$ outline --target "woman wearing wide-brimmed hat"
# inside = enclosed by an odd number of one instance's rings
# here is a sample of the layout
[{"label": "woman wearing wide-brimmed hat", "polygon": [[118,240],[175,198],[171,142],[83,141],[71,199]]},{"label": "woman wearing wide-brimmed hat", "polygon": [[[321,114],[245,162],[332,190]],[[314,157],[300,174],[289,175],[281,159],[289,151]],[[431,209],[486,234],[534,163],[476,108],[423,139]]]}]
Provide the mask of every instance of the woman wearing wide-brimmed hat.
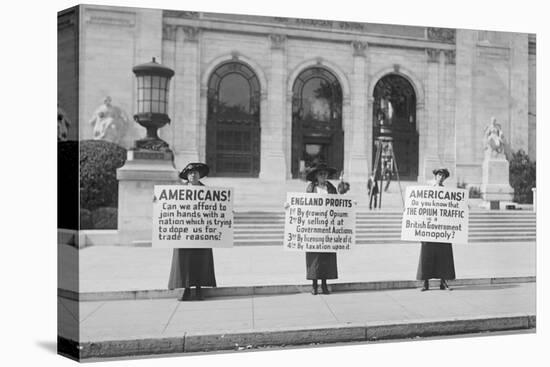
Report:
[{"label": "woman wearing wide-brimmed hat", "polygon": [[[318,280],[321,279],[321,288],[323,294],[329,294],[327,283],[327,279],[337,279],[338,275],[337,270],[337,260],[336,253],[332,252],[306,252],[306,261],[307,273],[306,278],[312,281],[312,289],[311,294],[318,295]],[[306,193],[331,194],[337,194],[338,192],[334,185],[329,182],[328,178],[334,175],[337,171],[335,168],[329,167],[324,163],[319,163],[311,168],[308,172],[306,176],[307,181],[310,181],[306,189]],[[343,191],[349,189],[349,185],[343,185]]]},{"label": "woman wearing wide-brimmed hat", "polygon": [[[451,290],[445,281],[455,279],[455,271],[453,253],[451,243],[428,242],[421,242],[421,249],[419,263],[417,273],[417,280],[423,280],[424,282],[421,291],[425,291],[429,289],[429,279],[436,278],[440,279],[440,290]],[[434,186],[443,186],[443,181],[451,175],[446,168],[432,170],[435,178]]]},{"label": "woman wearing wide-brimmed hat", "polygon": [[[179,299],[181,301],[186,301],[194,299],[203,301],[202,286],[216,287],[213,256],[212,248],[175,248],[173,254],[168,289],[184,288],[184,292]],[[199,180],[209,174],[209,168],[206,164],[200,163],[189,163],[181,172],[179,176],[183,181],[183,185],[205,186]],[[191,294],[191,287],[196,287],[194,298]]]}]

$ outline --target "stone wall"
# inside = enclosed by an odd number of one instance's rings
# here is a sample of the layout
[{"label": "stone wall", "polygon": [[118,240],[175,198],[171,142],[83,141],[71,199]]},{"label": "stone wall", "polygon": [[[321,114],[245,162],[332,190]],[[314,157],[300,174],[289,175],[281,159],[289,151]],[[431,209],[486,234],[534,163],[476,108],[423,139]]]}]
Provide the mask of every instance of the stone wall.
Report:
[{"label": "stone wall", "polygon": [[[153,56],[176,72],[170,87],[169,113],[173,123],[161,129],[160,134],[175,150],[177,167],[190,161],[205,160],[206,144],[206,91],[209,75],[220,63],[234,59],[246,63],[256,72],[261,84],[261,179],[282,180],[290,178],[291,140],[291,94],[294,78],[307,67],[321,65],[332,71],[340,81],[343,92],[343,125],[345,133],[344,168],[352,181],[366,181],[372,155],[372,105],[374,84],[385,75],[393,72],[410,80],[417,94],[417,129],[419,133],[419,181],[430,179],[433,167],[445,166],[455,173],[451,178],[452,182],[480,183],[483,154],[483,131],[492,116],[496,116],[513,149],[523,148],[534,154],[535,127],[534,122],[534,56],[528,57],[528,39],[526,34],[462,30],[442,30],[423,33],[415,26],[409,38],[404,31],[389,35],[368,33],[369,27],[339,22],[331,22],[320,24],[266,17],[230,17],[146,9],[82,6],[81,95],[80,102],[81,138],[91,138],[91,127],[86,123],[107,94],[113,98],[113,103],[132,115],[135,108],[135,79],[131,70],[134,65],[150,61]],[[133,122],[133,128],[126,138],[126,145],[144,135],[143,129]]]},{"label": "stone wall", "polygon": [[532,160],[536,160],[536,118],[537,114],[536,109],[536,90],[537,92],[536,83],[536,38],[534,34],[529,35],[529,83],[529,92],[528,111],[529,121],[528,152],[529,156]]},{"label": "stone wall", "polygon": [[459,181],[477,185],[481,182],[481,166],[484,154],[484,129],[489,124],[491,117],[495,116],[502,128],[511,150],[528,149],[529,139],[528,108],[529,78],[528,43],[526,34],[483,31],[457,30],[456,112],[457,172]]},{"label": "stone wall", "polygon": [[58,17],[58,54],[57,65],[58,69],[57,76],[57,82],[58,86],[57,95],[58,106],[62,108],[66,113],[71,125],[68,129],[67,140],[77,140],[79,131],[78,106],[78,100],[79,96],[78,89],[78,73],[79,57],[78,50],[79,44],[78,40],[79,34],[79,7],[75,7],[60,13]]},{"label": "stone wall", "polygon": [[[161,61],[162,33],[162,10],[92,6],[82,6],[80,86],[81,90],[80,97],[80,139],[90,139],[92,135],[92,126],[88,123],[95,111],[103,102],[104,96],[111,96],[113,105],[120,107],[131,116],[135,113],[136,95],[136,83],[132,68],[136,65],[151,61],[153,56]],[[144,136],[146,131],[132,120],[130,129],[121,143],[127,148],[131,146],[134,140]]]}]

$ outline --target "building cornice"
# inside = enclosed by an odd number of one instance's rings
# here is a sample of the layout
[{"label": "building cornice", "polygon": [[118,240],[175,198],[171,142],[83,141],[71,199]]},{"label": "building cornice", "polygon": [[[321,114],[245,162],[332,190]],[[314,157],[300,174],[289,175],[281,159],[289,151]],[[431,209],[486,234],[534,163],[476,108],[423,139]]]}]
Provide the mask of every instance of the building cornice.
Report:
[{"label": "building cornice", "polygon": [[[350,26],[351,22],[339,22],[347,25],[342,27],[302,26],[280,22],[267,23],[256,20],[245,21],[241,20],[215,19],[206,19],[200,15],[196,17],[175,17],[165,12],[163,19],[164,24],[188,26],[198,26],[205,32],[219,32],[264,37],[274,34],[283,36],[288,40],[309,40],[339,43],[350,43],[354,41],[367,43],[371,46],[414,49],[421,50],[428,48],[451,49],[457,48],[454,43],[445,42],[435,37],[431,39],[418,37],[409,37],[402,35],[377,34],[356,30],[358,26]],[[274,19],[269,17],[255,17],[263,19]]]}]

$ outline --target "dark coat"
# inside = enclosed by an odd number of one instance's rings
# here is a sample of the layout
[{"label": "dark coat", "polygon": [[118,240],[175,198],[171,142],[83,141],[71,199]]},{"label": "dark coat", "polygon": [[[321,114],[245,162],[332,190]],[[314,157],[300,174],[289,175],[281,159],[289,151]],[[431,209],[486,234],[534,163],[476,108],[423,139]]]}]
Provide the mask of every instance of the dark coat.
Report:
[{"label": "dark coat", "polygon": [[416,280],[428,280],[434,278],[438,278],[448,280],[452,280],[456,278],[455,271],[452,247],[452,243],[422,242]]},{"label": "dark coat", "polygon": [[[306,264],[307,272],[306,279],[310,280],[321,279],[338,279],[337,268],[337,260],[336,253],[314,252],[306,252]],[[331,183],[327,181],[327,190],[329,194],[337,194],[337,190]],[[305,191],[308,193],[315,193],[317,185],[316,183],[310,183]]]},{"label": "dark coat", "polygon": [[[207,286],[216,287],[213,256],[212,249],[176,248],[173,251],[172,263],[168,285],[168,289],[184,288],[188,288],[192,286]],[[201,182],[199,186],[204,186]]]},{"label": "dark coat", "polygon": [[438,278],[448,280],[452,280],[456,278],[455,272],[453,252],[451,243],[429,242],[421,242],[421,248],[416,280],[428,280],[434,278]]},{"label": "dark coat", "polygon": [[189,249],[175,248],[173,251],[172,263],[168,285],[168,289],[184,288],[188,288],[192,286],[205,286],[216,287],[216,282],[214,268],[213,254],[212,249]]}]

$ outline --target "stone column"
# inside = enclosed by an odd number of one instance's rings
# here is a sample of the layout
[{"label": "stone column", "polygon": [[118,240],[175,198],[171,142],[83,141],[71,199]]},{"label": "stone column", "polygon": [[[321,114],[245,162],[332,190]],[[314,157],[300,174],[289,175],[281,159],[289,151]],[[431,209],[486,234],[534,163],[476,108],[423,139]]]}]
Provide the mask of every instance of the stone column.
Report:
[{"label": "stone column", "polygon": [[199,136],[201,132],[199,114],[200,83],[199,78],[200,68],[199,57],[200,59],[199,47],[200,29],[196,27],[185,26],[177,28],[176,39],[177,44],[175,53],[176,65],[174,83],[174,91],[177,97],[175,104],[175,115],[171,122],[175,125],[174,140],[174,147],[176,167],[181,168],[190,162],[200,161],[201,155],[199,151]]},{"label": "stone column", "polygon": [[[162,60],[161,58],[162,64],[176,71],[176,60],[175,56],[176,46],[176,36],[177,26],[166,24],[163,25]],[[170,87],[168,104],[168,115],[171,119],[172,123],[166,125],[158,130],[159,137],[168,143],[170,147],[174,147],[175,140],[174,135],[177,123],[174,123],[176,115],[175,110],[176,103],[175,102],[177,99],[174,86],[175,77],[170,83]]]},{"label": "stone column", "polygon": [[285,157],[286,167],[286,178],[289,179],[292,177],[291,167],[292,165],[292,144],[293,140],[292,123],[292,106],[293,92],[286,90],[285,113],[285,129],[284,133],[285,139],[284,148],[286,153]]},{"label": "stone column", "polygon": [[[271,55],[271,65],[269,78],[269,82],[267,88],[267,111],[261,109],[261,150],[260,179],[272,181],[282,181],[286,180],[285,144],[284,139],[287,124],[285,110],[285,85],[286,75],[285,48],[286,36],[277,34],[268,35]],[[263,91],[266,86],[262,86]]]},{"label": "stone column", "polygon": [[441,79],[442,79],[441,70],[443,68],[444,56],[442,50],[436,49],[426,49],[427,57],[427,77],[426,98],[427,110],[428,112],[419,132],[421,141],[420,150],[420,157],[424,156],[423,163],[423,173],[420,181],[425,181],[429,180],[433,177],[432,170],[440,166],[442,162],[440,158],[440,131],[439,127],[440,119],[440,109],[441,109],[439,96]]},{"label": "stone column", "polygon": [[455,50],[444,50],[444,63],[442,67],[443,71],[443,82],[440,86],[440,103],[443,107],[441,112],[439,121],[440,125],[440,140],[441,154],[440,158],[444,167],[450,171],[451,175],[446,184],[451,186],[456,185],[458,177],[456,170],[456,150],[455,127],[455,95],[454,91],[455,79],[455,62],[456,54]]},{"label": "stone column", "polygon": [[346,165],[345,178],[352,183],[351,188],[352,192],[359,187],[363,187],[368,178],[369,166],[370,159],[367,155],[367,145],[371,143],[366,139],[366,131],[368,116],[366,116],[367,91],[366,74],[366,54],[368,47],[367,43],[356,41],[352,42],[353,52],[353,72],[351,90],[351,98],[352,118],[349,130],[345,130],[345,135],[350,137],[346,140],[350,143],[349,148],[349,153],[345,156],[350,160]]},{"label": "stone column", "polygon": [[511,54],[510,61],[510,101],[509,103],[510,109],[511,130],[509,134],[512,151],[516,151],[522,149],[527,152],[528,151],[529,129],[529,108],[528,104],[529,98],[529,68],[528,35],[524,33],[514,33],[511,35],[510,50]]},{"label": "stone column", "polygon": [[[374,137],[373,132],[373,119],[374,97],[369,94],[365,95],[366,100],[365,123],[365,143],[364,141],[365,149],[365,153],[367,161],[368,176],[370,174],[372,169],[373,161],[373,141]],[[369,93],[369,91],[366,92]]]},{"label": "stone column", "polygon": [[477,124],[475,123],[473,103],[474,67],[477,35],[476,31],[457,29],[455,68],[456,82],[455,115],[456,157],[457,175],[463,180],[468,183],[480,183],[480,178],[481,171],[475,160],[473,153],[473,149],[480,149],[477,143],[480,132],[476,129]]},{"label": "stone column", "polygon": [[425,180],[424,176],[425,168],[424,169],[426,161],[422,158],[425,151],[425,147],[427,143],[426,138],[424,135],[427,129],[425,126],[427,123],[428,115],[426,111],[425,104],[425,100],[421,101],[417,100],[416,110],[416,114],[417,130],[419,134],[418,149],[419,155],[418,168],[418,172],[417,181],[422,184]]}]

